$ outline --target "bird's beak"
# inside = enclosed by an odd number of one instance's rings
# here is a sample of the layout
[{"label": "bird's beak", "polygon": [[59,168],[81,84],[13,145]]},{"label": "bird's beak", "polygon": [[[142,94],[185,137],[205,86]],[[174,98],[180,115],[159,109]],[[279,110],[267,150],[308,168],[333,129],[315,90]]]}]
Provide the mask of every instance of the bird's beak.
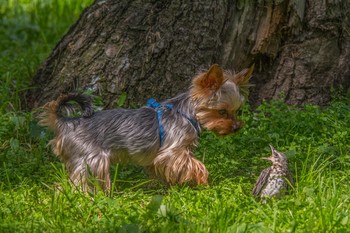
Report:
[{"label": "bird's beak", "polygon": [[272,157],[263,157],[260,159],[272,161]]}]

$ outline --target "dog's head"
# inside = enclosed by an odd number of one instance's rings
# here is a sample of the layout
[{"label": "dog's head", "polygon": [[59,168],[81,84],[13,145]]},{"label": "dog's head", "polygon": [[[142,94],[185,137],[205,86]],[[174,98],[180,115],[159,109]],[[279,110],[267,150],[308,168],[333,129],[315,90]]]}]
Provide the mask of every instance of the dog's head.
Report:
[{"label": "dog's head", "polygon": [[225,135],[233,133],[243,127],[243,122],[237,119],[237,113],[247,99],[249,94],[249,79],[250,79],[254,68],[253,66],[238,73],[227,72],[222,70],[219,65],[215,64],[210,67],[210,69],[206,72],[201,73],[193,79],[191,90],[191,98],[198,103],[196,110],[196,116],[198,120],[203,127],[220,135]]}]

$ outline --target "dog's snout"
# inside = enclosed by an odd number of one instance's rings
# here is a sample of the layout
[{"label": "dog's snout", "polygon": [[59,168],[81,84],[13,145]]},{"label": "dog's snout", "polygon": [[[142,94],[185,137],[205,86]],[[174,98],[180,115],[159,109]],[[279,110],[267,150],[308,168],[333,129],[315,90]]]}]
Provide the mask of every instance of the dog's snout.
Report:
[{"label": "dog's snout", "polygon": [[233,125],[232,126],[232,132],[234,132],[238,131],[241,127],[239,125],[235,124]]},{"label": "dog's snout", "polygon": [[233,123],[232,126],[232,132],[236,132],[242,128],[243,126],[243,122],[239,121],[237,121]]}]

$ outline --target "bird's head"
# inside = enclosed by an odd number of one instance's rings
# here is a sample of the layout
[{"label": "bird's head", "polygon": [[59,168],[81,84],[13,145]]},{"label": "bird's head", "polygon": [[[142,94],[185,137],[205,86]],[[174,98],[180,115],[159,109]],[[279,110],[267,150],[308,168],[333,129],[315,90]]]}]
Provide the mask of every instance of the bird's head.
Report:
[{"label": "bird's head", "polygon": [[271,161],[275,166],[275,164],[278,165],[276,164],[282,165],[287,164],[287,159],[286,155],[278,151],[271,145],[270,146],[272,152],[271,156],[267,157],[266,157],[261,158],[267,160]]}]

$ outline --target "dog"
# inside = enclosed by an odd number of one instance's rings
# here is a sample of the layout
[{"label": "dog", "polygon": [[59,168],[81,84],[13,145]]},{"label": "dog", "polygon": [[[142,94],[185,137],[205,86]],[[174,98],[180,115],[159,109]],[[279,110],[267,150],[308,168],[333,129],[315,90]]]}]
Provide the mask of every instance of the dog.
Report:
[{"label": "dog", "polygon": [[[77,93],[71,93],[59,96],[56,100],[49,102],[42,107],[42,111],[39,117],[39,124],[53,130],[55,137],[49,143],[52,147],[53,151],[65,165],[70,177],[71,182],[76,186],[81,186],[85,192],[96,186],[91,184],[91,179],[95,179],[102,190],[106,191],[111,189],[110,168],[111,164],[131,162],[144,167],[153,175],[169,185],[192,183],[200,185],[208,183],[208,172],[204,164],[195,157],[192,151],[197,145],[200,133],[204,128],[214,132],[219,135],[226,135],[234,133],[243,127],[243,122],[237,118],[237,113],[247,99],[249,92],[249,83],[253,70],[253,66],[236,73],[225,71],[218,65],[214,63],[206,72],[201,72],[193,78],[189,90],[163,102],[159,103],[151,98],[146,106],[136,109],[112,109],[93,112],[92,99],[88,96]],[[71,102],[76,102],[81,107],[81,113],[79,117],[64,116],[63,112]]]}]

